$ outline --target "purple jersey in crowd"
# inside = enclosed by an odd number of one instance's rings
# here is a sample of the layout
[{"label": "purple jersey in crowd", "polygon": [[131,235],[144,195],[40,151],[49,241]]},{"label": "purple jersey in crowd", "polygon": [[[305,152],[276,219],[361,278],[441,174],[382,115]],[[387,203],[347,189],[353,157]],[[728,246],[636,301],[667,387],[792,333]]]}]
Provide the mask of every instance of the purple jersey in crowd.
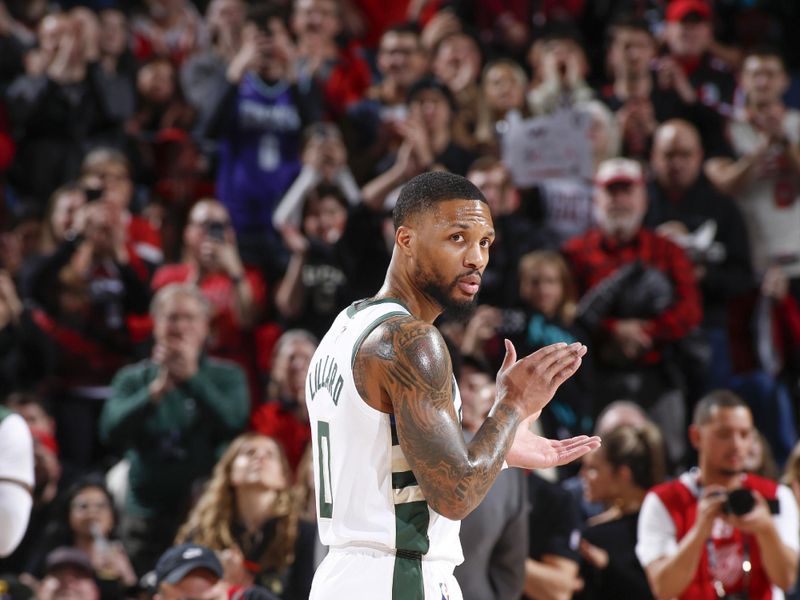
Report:
[{"label": "purple jersey in crowd", "polygon": [[278,82],[270,86],[254,74],[247,74],[240,84],[235,104],[235,111],[220,139],[217,195],[228,210],[237,233],[259,233],[272,230],[271,218],[274,208],[299,172],[301,166],[299,154],[303,124],[292,86],[289,82]]}]

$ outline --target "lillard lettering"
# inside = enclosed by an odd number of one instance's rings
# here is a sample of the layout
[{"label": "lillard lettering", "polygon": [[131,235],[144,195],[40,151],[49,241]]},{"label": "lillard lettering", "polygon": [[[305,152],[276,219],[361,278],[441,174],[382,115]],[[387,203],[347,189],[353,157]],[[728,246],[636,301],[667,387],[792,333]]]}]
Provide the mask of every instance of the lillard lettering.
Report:
[{"label": "lillard lettering", "polygon": [[333,357],[329,355],[318,361],[310,368],[310,374],[314,374],[309,379],[309,388],[310,398],[313,400],[317,392],[321,389],[326,389],[329,393],[334,405],[338,405],[339,397],[341,393],[343,385],[343,378]]}]

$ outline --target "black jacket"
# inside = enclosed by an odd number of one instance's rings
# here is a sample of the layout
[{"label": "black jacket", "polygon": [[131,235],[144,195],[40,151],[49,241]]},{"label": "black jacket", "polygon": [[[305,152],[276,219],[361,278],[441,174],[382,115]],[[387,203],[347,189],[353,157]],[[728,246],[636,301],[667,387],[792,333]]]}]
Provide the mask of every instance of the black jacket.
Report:
[{"label": "black jacket", "polygon": [[725,327],[727,320],[727,304],[730,299],[747,291],[754,285],[750,251],[746,228],[740,212],[732,199],[718,192],[701,172],[697,181],[677,200],[671,199],[665,190],[656,182],[652,182],[648,187],[649,205],[644,223],[646,227],[655,228],[668,221],[680,221],[692,233],[709,221],[716,225],[715,252],[688,252],[694,262],[705,266],[706,274],[699,282],[703,298],[704,326]]}]

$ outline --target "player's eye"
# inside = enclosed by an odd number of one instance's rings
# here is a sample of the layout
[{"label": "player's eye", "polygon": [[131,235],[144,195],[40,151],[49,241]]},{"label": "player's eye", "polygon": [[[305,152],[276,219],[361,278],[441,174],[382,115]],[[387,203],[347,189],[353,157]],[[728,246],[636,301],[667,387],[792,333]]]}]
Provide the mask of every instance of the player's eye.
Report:
[{"label": "player's eye", "polygon": [[459,242],[463,240],[464,238],[462,234],[458,233],[459,234],[454,234],[450,236],[450,238],[452,241]]}]

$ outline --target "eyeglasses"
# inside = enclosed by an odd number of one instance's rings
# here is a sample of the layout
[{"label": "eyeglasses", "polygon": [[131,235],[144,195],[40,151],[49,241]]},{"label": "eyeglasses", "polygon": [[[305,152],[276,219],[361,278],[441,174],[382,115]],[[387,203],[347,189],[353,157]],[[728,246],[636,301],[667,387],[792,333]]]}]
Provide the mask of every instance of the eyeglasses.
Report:
[{"label": "eyeglasses", "polygon": [[231,224],[229,220],[200,220],[198,221],[191,221],[190,224],[199,227],[209,228],[210,227],[227,228]]}]

